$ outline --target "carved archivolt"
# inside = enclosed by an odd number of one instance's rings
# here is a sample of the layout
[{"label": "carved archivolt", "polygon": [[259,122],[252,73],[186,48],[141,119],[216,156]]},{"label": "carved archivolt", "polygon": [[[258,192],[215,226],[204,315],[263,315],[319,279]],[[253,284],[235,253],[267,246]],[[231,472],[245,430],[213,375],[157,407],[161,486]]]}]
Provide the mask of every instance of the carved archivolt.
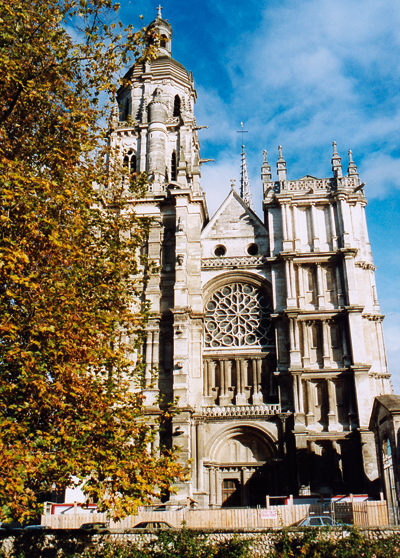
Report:
[{"label": "carved archivolt", "polygon": [[224,347],[241,347],[250,346],[261,347],[269,345],[273,342],[273,328],[270,320],[271,308],[269,301],[260,287],[248,283],[234,282],[223,286],[214,292],[206,304],[205,319],[205,346],[209,348]]}]

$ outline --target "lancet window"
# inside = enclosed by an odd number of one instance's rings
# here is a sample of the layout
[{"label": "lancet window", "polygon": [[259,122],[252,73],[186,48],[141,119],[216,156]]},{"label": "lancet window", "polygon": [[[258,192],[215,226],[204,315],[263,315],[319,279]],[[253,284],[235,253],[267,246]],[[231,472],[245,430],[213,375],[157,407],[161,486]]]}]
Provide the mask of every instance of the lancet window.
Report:
[{"label": "lancet window", "polygon": [[174,150],[171,156],[171,179],[172,181],[176,181],[177,179],[177,160],[176,153]]},{"label": "lancet window", "polygon": [[173,117],[179,117],[181,114],[181,100],[179,96],[180,95],[176,95],[174,99],[174,104]]}]

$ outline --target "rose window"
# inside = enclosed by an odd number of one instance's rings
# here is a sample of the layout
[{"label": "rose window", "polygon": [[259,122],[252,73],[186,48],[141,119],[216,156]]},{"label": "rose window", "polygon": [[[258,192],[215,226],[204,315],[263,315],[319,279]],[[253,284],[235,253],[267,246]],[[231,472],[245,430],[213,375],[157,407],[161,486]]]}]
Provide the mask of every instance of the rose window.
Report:
[{"label": "rose window", "polygon": [[205,322],[205,346],[210,348],[217,347],[231,347],[260,346],[270,345],[273,341],[273,328],[270,320],[271,308],[270,303],[260,288],[244,283],[232,283],[222,287],[214,293],[206,305]]}]

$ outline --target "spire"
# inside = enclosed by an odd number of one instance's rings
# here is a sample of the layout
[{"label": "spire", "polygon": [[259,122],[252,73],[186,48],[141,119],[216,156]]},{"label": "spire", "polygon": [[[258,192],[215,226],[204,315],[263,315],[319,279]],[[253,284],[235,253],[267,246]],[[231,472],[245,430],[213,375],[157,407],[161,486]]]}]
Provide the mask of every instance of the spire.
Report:
[{"label": "spire", "polygon": [[246,159],[246,155],[244,149],[244,144],[242,144],[242,148],[241,159],[242,157],[241,166],[241,176],[240,195],[243,200],[248,207],[252,208],[252,201],[250,185],[248,176]]},{"label": "spire", "polygon": [[286,166],[286,162],[282,155],[282,146],[278,145],[278,151],[279,155],[277,163],[277,169],[278,179],[280,182],[286,180],[287,171]]},{"label": "spire", "polygon": [[337,151],[336,144],[335,140],[332,144],[333,146],[333,156],[331,161],[332,165],[332,169],[335,178],[339,178],[342,177],[342,170],[341,159]]},{"label": "spire", "polygon": [[349,159],[349,163],[347,171],[348,175],[354,176],[358,176],[357,167],[353,161],[352,152],[351,150],[348,151]]},{"label": "spire", "polygon": [[160,4],[157,8],[157,17],[158,19],[162,19],[162,10],[163,8]]},{"label": "spire", "polygon": [[241,130],[236,132],[242,134],[242,141],[241,164],[241,174],[240,191],[240,195],[243,200],[248,207],[252,208],[252,203],[251,192],[247,169],[246,156],[244,149],[245,146],[243,141],[244,133],[248,133],[248,131],[244,130],[243,122],[241,122]]}]

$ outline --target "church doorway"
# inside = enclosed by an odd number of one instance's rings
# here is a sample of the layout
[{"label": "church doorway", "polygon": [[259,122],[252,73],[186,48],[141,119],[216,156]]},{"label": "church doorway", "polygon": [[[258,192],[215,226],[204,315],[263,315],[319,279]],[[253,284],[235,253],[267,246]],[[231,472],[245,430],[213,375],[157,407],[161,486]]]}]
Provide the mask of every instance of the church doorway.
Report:
[{"label": "church doorway", "polygon": [[222,507],[238,507],[241,505],[240,484],[237,479],[224,479],[222,489]]},{"label": "church doorway", "polygon": [[271,438],[264,432],[252,426],[236,424],[221,433],[210,453],[211,461],[208,465],[207,483],[209,491],[209,505],[227,508],[247,506],[255,507],[260,506],[266,506],[266,495],[274,495],[278,489],[278,482],[276,466],[275,451]]}]

